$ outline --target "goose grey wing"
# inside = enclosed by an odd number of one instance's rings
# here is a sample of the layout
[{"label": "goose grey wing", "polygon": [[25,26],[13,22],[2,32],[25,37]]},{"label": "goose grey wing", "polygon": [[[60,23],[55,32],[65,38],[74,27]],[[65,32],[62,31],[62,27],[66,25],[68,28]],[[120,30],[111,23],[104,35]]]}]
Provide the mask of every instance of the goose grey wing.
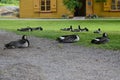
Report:
[{"label": "goose grey wing", "polygon": [[23,44],[27,41],[25,40],[21,40],[23,39],[17,41],[19,44]]},{"label": "goose grey wing", "polygon": [[63,40],[65,41],[63,42],[70,43],[74,42],[75,39],[71,37],[67,37]]},{"label": "goose grey wing", "polygon": [[18,43],[16,42],[18,41],[12,41],[6,44],[5,45],[6,48],[16,48]]},{"label": "goose grey wing", "polygon": [[101,38],[100,42],[104,44],[104,43],[109,42],[109,39],[107,38]]},{"label": "goose grey wing", "polygon": [[28,40],[19,40],[17,44],[19,48],[22,48],[29,47],[30,44]]}]

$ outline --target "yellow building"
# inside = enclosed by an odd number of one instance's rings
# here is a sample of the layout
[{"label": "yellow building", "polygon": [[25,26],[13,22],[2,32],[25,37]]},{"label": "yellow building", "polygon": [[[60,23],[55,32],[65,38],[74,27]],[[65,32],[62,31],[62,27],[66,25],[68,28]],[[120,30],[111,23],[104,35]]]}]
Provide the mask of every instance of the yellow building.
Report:
[{"label": "yellow building", "polygon": [[80,8],[76,7],[75,10],[75,12],[73,13],[69,11],[63,3],[63,0],[20,0],[20,17],[23,18],[60,18],[66,15],[70,17],[86,16],[90,14],[95,14],[102,17],[120,17],[120,0],[108,0],[105,2],[96,2],[96,0],[80,0],[82,3],[82,7]]},{"label": "yellow building", "polygon": [[93,5],[93,13],[99,15],[97,16],[106,17],[120,17],[120,0],[106,0],[106,2],[105,3],[101,2],[94,2]]}]

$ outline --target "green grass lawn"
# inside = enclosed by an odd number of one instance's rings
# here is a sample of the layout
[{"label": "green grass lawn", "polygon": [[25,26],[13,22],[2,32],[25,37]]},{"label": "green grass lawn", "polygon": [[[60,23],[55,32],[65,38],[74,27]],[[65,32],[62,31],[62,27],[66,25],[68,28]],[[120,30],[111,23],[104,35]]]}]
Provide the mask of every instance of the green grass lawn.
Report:
[{"label": "green grass lawn", "polygon": [[[0,29],[4,30],[8,30],[14,32],[18,34],[24,34],[31,35],[35,36],[40,37],[50,38],[55,40],[56,38],[57,37],[62,35],[71,34],[78,34],[80,37],[80,41],[74,44],[85,46],[92,47],[94,47],[108,49],[116,50],[120,50],[120,20],[0,20]],[[107,32],[110,39],[110,42],[106,44],[97,45],[93,44],[90,43],[91,39],[95,38],[96,37],[102,36],[102,34],[94,34],[93,31],[99,29],[97,28],[101,28],[102,32]],[[77,28],[78,25],[81,25],[81,28],[87,27],[90,31],[88,32],[70,32],[60,31],[61,28],[69,27],[71,25],[74,27],[72,28]],[[15,31],[19,28],[23,28],[28,26],[32,27],[36,27],[40,26],[43,27],[44,30],[42,31],[24,32],[21,32]]]}]

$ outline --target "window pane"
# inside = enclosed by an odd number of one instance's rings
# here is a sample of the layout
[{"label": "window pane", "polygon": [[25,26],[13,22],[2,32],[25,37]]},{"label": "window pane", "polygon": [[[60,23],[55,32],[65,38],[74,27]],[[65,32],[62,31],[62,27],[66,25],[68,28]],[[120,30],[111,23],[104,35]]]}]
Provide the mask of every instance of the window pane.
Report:
[{"label": "window pane", "polygon": [[116,10],[116,8],[113,4],[111,8],[113,9],[111,10]]},{"label": "window pane", "polygon": [[117,6],[118,10],[120,10],[120,5]]},{"label": "window pane", "polygon": [[115,10],[115,0],[112,0],[111,9],[114,10]]},{"label": "window pane", "polygon": [[115,0],[112,0],[112,4],[115,4]]},{"label": "window pane", "polygon": [[41,5],[45,5],[45,0],[41,0]]},{"label": "window pane", "polygon": [[50,11],[50,0],[41,0],[41,11]]},{"label": "window pane", "polygon": [[120,0],[118,0],[118,3],[116,4],[120,5]]},{"label": "window pane", "polygon": [[111,9],[114,10],[120,10],[120,0],[112,0],[112,2]]},{"label": "window pane", "polygon": [[46,0],[46,5],[50,5],[50,0]]},{"label": "window pane", "polygon": [[41,6],[41,10],[44,11],[45,11],[45,6]]},{"label": "window pane", "polygon": [[48,7],[45,9],[50,10],[50,6],[46,6]]}]

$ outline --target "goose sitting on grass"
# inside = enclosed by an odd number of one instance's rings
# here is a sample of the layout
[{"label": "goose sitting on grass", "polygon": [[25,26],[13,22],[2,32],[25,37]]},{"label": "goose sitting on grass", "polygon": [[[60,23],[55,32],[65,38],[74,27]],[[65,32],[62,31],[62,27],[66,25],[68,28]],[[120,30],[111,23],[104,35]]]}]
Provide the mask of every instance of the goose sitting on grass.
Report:
[{"label": "goose sitting on grass", "polygon": [[37,28],[32,28],[32,30],[38,30],[42,31],[44,29],[41,27],[35,27]]},{"label": "goose sitting on grass", "polygon": [[96,33],[100,34],[101,33],[101,29],[99,27],[98,30],[94,31],[94,33]]},{"label": "goose sitting on grass", "polygon": [[91,40],[91,43],[96,44],[103,44],[109,42],[109,39],[107,33],[103,33],[103,36],[102,37],[98,37],[94,39]]},{"label": "goose sitting on grass", "polygon": [[80,29],[82,31],[80,32],[85,31],[89,31],[89,29],[85,27],[86,28]]},{"label": "goose sitting on grass", "polygon": [[73,43],[79,41],[80,39],[78,35],[65,35],[58,37],[56,40],[61,43]]},{"label": "goose sitting on grass", "polygon": [[28,31],[32,31],[32,28],[28,26],[29,27],[18,29],[16,30],[19,31],[24,31],[22,32]]},{"label": "goose sitting on grass", "polygon": [[59,30],[66,31],[71,31],[72,29],[72,24],[69,28],[64,28]]},{"label": "goose sitting on grass", "polygon": [[71,29],[71,32],[81,32],[80,24],[79,26],[78,24],[78,29]]},{"label": "goose sitting on grass", "polygon": [[3,49],[8,49],[21,48],[25,48],[29,47],[30,44],[28,40],[26,35],[24,35],[23,34],[22,39],[14,41],[8,42],[10,43],[5,44],[5,48]]}]

